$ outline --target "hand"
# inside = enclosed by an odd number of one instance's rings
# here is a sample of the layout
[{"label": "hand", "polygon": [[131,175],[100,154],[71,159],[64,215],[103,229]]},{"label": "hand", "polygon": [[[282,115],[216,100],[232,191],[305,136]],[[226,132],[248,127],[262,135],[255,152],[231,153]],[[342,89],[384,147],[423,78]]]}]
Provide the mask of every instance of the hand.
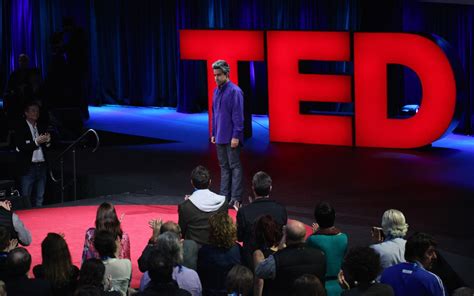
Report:
[{"label": "hand", "polygon": [[8,211],[11,211],[11,201],[7,200],[3,201],[0,201],[0,207],[2,207]]},{"label": "hand", "polygon": [[249,203],[251,203],[255,200],[254,199],[253,197],[249,195],[248,198]]},{"label": "hand", "polygon": [[189,199],[191,195],[185,195],[184,198],[184,200],[188,200]]},{"label": "hand", "polygon": [[125,214],[125,213],[122,213],[119,219],[119,221],[121,224],[124,218]]},{"label": "hand", "polygon": [[371,230],[371,237],[373,242],[376,243],[380,243],[384,241],[383,233],[383,229],[379,227],[372,227]]},{"label": "hand", "polygon": [[105,291],[110,291],[112,288],[112,276],[110,273],[105,279],[104,287]]},{"label": "hand", "polygon": [[238,212],[239,210],[242,206],[241,202],[237,201],[235,201],[233,205],[234,210]]},{"label": "hand", "polygon": [[65,233],[60,232],[58,233],[64,240],[65,236]]},{"label": "hand", "polygon": [[339,285],[340,285],[342,289],[346,290],[350,290],[350,286],[346,280],[345,279],[344,274],[342,270],[340,270],[340,272],[338,274],[338,279]]},{"label": "hand", "polygon": [[211,138],[211,143],[215,144],[216,143],[215,138],[213,135]]},{"label": "hand", "polygon": [[315,222],[313,224],[312,222],[312,227],[313,233],[316,233],[319,228],[319,224]]},{"label": "hand", "polygon": [[8,247],[7,248],[7,252],[9,252],[14,249],[18,246],[18,239],[11,239]]},{"label": "hand", "polygon": [[162,219],[160,218],[156,219],[153,219],[148,222],[149,226],[154,230],[158,230],[158,232],[161,227],[162,223]]},{"label": "hand", "polygon": [[47,143],[51,142],[51,137],[50,133],[45,133],[44,135],[46,142]]},{"label": "hand", "polygon": [[239,143],[239,139],[236,138],[232,138],[231,141],[231,148],[235,148],[238,147]]},{"label": "hand", "polygon": [[39,144],[37,145],[40,145],[45,143],[49,143],[51,139],[51,137],[49,133],[45,134],[42,134],[37,137],[35,141],[37,141],[35,142]]}]

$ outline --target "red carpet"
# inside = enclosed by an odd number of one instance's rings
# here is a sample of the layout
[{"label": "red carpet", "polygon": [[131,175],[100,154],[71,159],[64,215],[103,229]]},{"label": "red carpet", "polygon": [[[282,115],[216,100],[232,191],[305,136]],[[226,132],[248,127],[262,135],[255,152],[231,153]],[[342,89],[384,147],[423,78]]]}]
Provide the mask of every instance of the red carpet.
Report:
[{"label": "red carpet", "polygon": [[[48,232],[64,233],[72,256],[73,263],[80,268],[82,252],[86,230],[94,225],[97,206],[79,206],[75,207],[51,208],[19,211],[17,213],[26,226],[31,231],[33,240],[31,245],[27,248],[32,256],[32,267],[37,264],[41,263],[41,242],[46,236]],[[122,229],[129,234],[131,247],[131,259],[133,268],[131,287],[138,287],[140,278],[142,274],[138,269],[137,261],[151,234],[151,230],[148,225],[148,221],[156,218],[160,218],[164,221],[178,221],[177,206],[147,205],[115,205],[118,217],[124,214],[122,222]],[[232,210],[228,213],[235,219],[236,212]],[[308,226],[308,234],[310,234],[310,230]]]}]

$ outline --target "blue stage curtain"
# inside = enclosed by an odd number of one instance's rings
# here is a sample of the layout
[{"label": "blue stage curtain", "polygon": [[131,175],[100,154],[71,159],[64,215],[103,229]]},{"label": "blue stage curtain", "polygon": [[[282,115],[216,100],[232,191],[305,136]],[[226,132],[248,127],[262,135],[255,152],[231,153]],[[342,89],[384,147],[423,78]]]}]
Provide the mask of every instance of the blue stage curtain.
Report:
[{"label": "blue stage curtain", "polygon": [[[452,46],[463,69],[462,78],[466,81],[465,98],[464,115],[462,120],[457,129],[457,131],[468,134],[473,134],[472,129],[472,116],[474,101],[474,62],[473,58],[474,42],[474,20],[474,5],[449,5],[438,3],[416,2],[405,0],[403,16],[403,30],[410,32],[429,32],[440,36],[444,39]],[[417,81],[413,77],[413,73],[406,74],[405,85],[405,93],[407,97],[414,94],[421,96],[421,90]],[[411,100],[406,103],[413,103]]]},{"label": "blue stage curtain", "polygon": [[[125,0],[3,0],[0,9],[1,20],[0,25],[0,88],[4,88],[8,76],[16,66],[18,55],[24,52],[31,56],[31,62],[47,76],[50,59],[49,39],[53,32],[62,30],[62,16],[72,16],[78,25],[84,29],[88,40],[89,69],[88,98],[90,104],[118,104],[148,106],[164,106],[177,107],[178,112],[198,112],[207,110],[206,64],[201,61],[181,61],[179,57],[179,29],[325,30],[340,31],[375,30],[388,27],[379,22],[366,26],[362,20],[368,19],[370,5],[354,0],[300,0],[296,1],[280,0],[139,0],[135,1]],[[473,89],[473,6],[418,2],[405,0],[403,4],[403,30],[436,33],[447,40],[457,51],[465,70],[469,89],[469,103],[468,110],[472,110]],[[238,79],[247,80],[250,87],[246,90],[254,113],[266,113],[268,104],[266,62],[250,62]],[[309,65],[310,70],[316,72],[332,71],[351,74],[351,67],[346,63],[320,64],[314,63]],[[408,82],[407,91],[413,90]]]}]

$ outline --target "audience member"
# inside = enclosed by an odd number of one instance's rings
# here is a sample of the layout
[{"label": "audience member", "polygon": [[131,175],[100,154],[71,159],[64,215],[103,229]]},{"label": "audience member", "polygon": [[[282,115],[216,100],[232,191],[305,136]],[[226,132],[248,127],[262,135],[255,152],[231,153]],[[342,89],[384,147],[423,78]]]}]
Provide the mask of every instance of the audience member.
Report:
[{"label": "audience member", "polygon": [[17,242],[24,246],[27,246],[31,244],[32,239],[30,231],[24,226],[24,224],[16,213],[12,212],[12,205],[10,201],[6,200],[4,201],[0,201],[0,225],[4,226],[10,231],[10,235],[12,239],[17,239]]},{"label": "audience member", "polygon": [[[146,272],[148,269],[147,265],[148,263],[149,255],[153,249],[156,245],[159,235],[168,231],[172,232],[176,234],[181,238],[182,236],[180,225],[172,221],[168,221],[162,224],[160,219],[157,220],[152,220],[149,222],[150,226],[153,230],[153,234],[138,260],[138,264],[140,272]],[[191,240],[184,239],[182,240],[183,248],[183,257],[182,266],[195,270],[197,269],[197,256],[199,247],[195,241]]]},{"label": "audience member", "polygon": [[[173,268],[172,277],[174,281],[176,281],[179,287],[189,292],[194,296],[200,296],[202,292],[201,282],[197,273],[197,272],[181,265],[183,258],[183,246],[178,235],[175,233],[170,231],[166,231],[159,236],[156,245],[151,250],[147,260],[147,268],[149,268],[152,254],[156,248],[159,252],[173,263]],[[149,272],[145,272],[140,283],[140,291],[145,291],[150,283],[150,276]]]},{"label": "audience member", "polygon": [[118,291],[110,291],[110,278],[105,278],[105,273],[106,269],[104,264],[100,259],[92,258],[87,260],[82,264],[79,277],[78,283],[78,287],[75,292],[74,296],[87,296],[91,295],[110,296],[119,296],[122,294]]},{"label": "audience member", "polygon": [[31,295],[40,296],[44,295],[47,296],[52,295],[51,285],[49,281],[41,279],[29,279],[27,275],[31,265],[31,256],[25,248],[19,247],[9,252],[7,259],[8,276],[5,281],[7,292],[9,296],[20,296]]},{"label": "audience member", "polygon": [[371,246],[380,256],[382,270],[396,264],[405,262],[404,256],[406,240],[404,238],[408,230],[408,225],[402,212],[395,209],[390,209],[385,211],[382,217],[382,222],[381,224],[383,232],[383,237],[377,233],[376,228],[372,233],[373,238],[378,243]]},{"label": "audience member", "polygon": [[128,234],[124,232],[121,227],[121,220],[118,219],[116,211],[114,207],[111,203],[105,202],[98,207],[96,217],[95,224],[95,228],[89,228],[86,233],[85,238],[84,246],[82,256],[82,262],[88,259],[93,258],[99,258],[98,252],[94,249],[94,245],[93,241],[95,232],[97,231],[106,230],[110,232],[120,239],[120,252],[118,258],[123,259],[130,259],[130,242]]},{"label": "audience member", "polygon": [[73,264],[68,246],[62,235],[55,233],[48,233],[48,234],[41,244],[42,264],[36,265],[33,269],[34,277],[48,280],[52,284],[53,295],[61,296],[68,295],[72,295],[76,287],[79,274],[79,269]]},{"label": "audience member", "polygon": [[321,282],[315,275],[309,274],[304,274],[295,280],[292,291],[292,296],[326,296],[326,291],[323,284]]},{"label": "audience member", "polygon": [[342,286],[349,290],[342,293],[343,296],[357,296],[361,295],[384,296],[389,296],[394,295],[392,288],[387,285],[374,282],[381,270],[380,257],[374,250],[368,247],[356,247],[349,250],[348,254],[345,257],[342,266],[342,270],[339,275],[339,281]]},{"label": "audience member", "polygon": [[26,104],[33,101],[41,101],[41,90],[42,80],[40,72],[37,68],[30,67],[30,60],[27,54],[20,54],[18,58],[18,65],[19,67],[12,72],[9,78],[4,96],[4,110],[6,111],[9,124],[11,124],[21,119],[23,109]]},{"label": "audience member", "polygon": [[6,260],[9,252],[17,246],[18,242],[16,239],[11,239],[10,232],[10,230],[4,226],[0,225],[0,280],[4,280],[7,275],[7,269]]},{"label": "audience member", "polygon": [[232,268],[227,274],[226,283],[227,294],[234,296],[245,296],[252,295],[253,279],[253,274],[251,270],[244,266],[239,264],[235,264]]},{"label": "audience member", "polygon": [[293,220],[289,220],[284,232],[284,236],[282,240],[286,243],[286,248],[282,249],[265,259],[263,253],[259,250],[254,251],[254,255],[259,263],[256,267],[255,272],[256,277],[265,279],[264,295],[290,295],[293,282],[299,277],[305,274],[312,274],[323,280],[326,273],[326,259],[324,253],[319,249],[308,247],[305,243],[306,230],[304,224],[298,221]]},{"label": "audience member", "polygon": [[209,234],[209,226],[208,219],[215,213],[221,211],[227,212],[227,205],[225,202],[226,197],[214,193],[209,190],[211,179],[208,169],[202,166],[198,166],[191,172],[191,183],[195,190],[191,196],[186,196],[184,201],[178,207],[179,222],[184,238],[196,241],[199,244],[208,244]]},{"label": "audience member", "polygon": [[148,272],[151,280],[150,284],[146,288],[145,290],[135,295],[140,296],[165,295],[171,296],[175,295],[178,296],[182,296],[191,295],[189,292],[183,289],[179,288],[178,284],[173,279],[174,260],[161,252],[159,249],[154,249],[150,255],[149,270]]},{"label": "audience member", "polygon": [[474,296],[474,289],[467,287],[462,287],[457,289],[453,292],[452,296]]},{"label": "audience member", "polygon": [[321,202],[316,205],[314,212],[315,223],[313,225],[314,232],[307,240],[307,245],[311,247],[320,249],[324,252],[326,259],[326,265],[325,286],[328,296],[338,296],[342,291],[337,279],[337,276],[340,270],[343,258],[347,250],[348,238],[346,234],[342,233],[339,229],[334,226],[335,218],[335,210],[328,202]]},{"label": "audience member", "polygon": [[446,295],[442,281],[438,276],[428,271],[430,270],[436,258],[436,243],[431,235],[423,233],[416,233],[409,237],[405,246],[405,258],[406,262],[391,266],[383,271],[381,278],[381,282],[390,285],[395,292],[395,296],[436,295]]},{"label": "audience member", "polygon": [[254,228],[254,223],[260,216],[269,215],[274,219],[280,228],[287,223],[287,213],[285,207],[273,200],[269,198],[272,188],[272,179],[268,174],[262,171],[258,171],[253,177],[252,182],[252,188],[254,199],[250,198],[250,204],[238,209],[237,218],[237,240],[243,242],[243,263],[247,266],[253,269],[252,258],[253,252],[259,247],[255,241]]},{"label": "audience member", "polygon": [[202,246],[199,251],[198,256],[197,270],[202,283],[204,295],[226,295],[225,281],[228,273],[235,264],[241,264],[240,247],[236,242],[236,227],[231,217],[225,212],[218,212],[209,218],[210,233],[209,234],[209,244]]},{"label": "audience member", "polygon": [[123,295],[127,295],[129,285],[130,285],[132,266],[130,259],[122,259],[118,258],[118,254],[120,254],[120,238],[115,234],[105,230],[100,230],[95,233],[94,238],[94,246],[105,266],[105,273],[104,280],[110,277],[111,279],[111,290],[120,291]]},{"label": "audience member", "polygon": [[45,188],[47,179],[46,150],[51,144],[51,135],[46,130],[45,126],[38,123],[40,116],[40,106],[33,101],[26,104],[24,110],[25,120],[20,120],[15,129],[15,136],[14,136],[17,153],[17,165],[20,177],[20,187],[21,195],[31,199],[31,205],[39,207],[43,205]]},{"label": "audience member", "polygon": [[[260,216],[255,223],[253,232],[255,237],[254,240],[258,250],[260,250],[265,258],[273,254],[281,248],[284,247],[280,245],[282,238],[282,229],[280,225],[275,221],[271,215]],[[255,277],[254,286],[254,296],[261,295],[263,290],[264,284],[264,280],[259,278]],[[258,264],[259,257],[254,255],[252,267]]]},{"label": "audience member", "polygon": [[7,296],[6,287],[4,282],[0,280],[0,296]]}]

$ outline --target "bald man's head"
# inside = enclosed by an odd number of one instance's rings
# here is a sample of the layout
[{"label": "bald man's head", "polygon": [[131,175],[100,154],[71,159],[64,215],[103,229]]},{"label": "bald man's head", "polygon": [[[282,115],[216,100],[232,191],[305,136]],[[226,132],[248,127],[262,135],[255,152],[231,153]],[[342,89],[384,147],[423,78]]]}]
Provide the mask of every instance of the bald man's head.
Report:
[{"label": "bald man's head", "polygon": [[288,220],[288,222],[286,226],[286,242],[291,244],[292,243],[299,243],[304,242],[306,235],[306,229],[304,225],[304,224],[299,221],[295,220]]}]

